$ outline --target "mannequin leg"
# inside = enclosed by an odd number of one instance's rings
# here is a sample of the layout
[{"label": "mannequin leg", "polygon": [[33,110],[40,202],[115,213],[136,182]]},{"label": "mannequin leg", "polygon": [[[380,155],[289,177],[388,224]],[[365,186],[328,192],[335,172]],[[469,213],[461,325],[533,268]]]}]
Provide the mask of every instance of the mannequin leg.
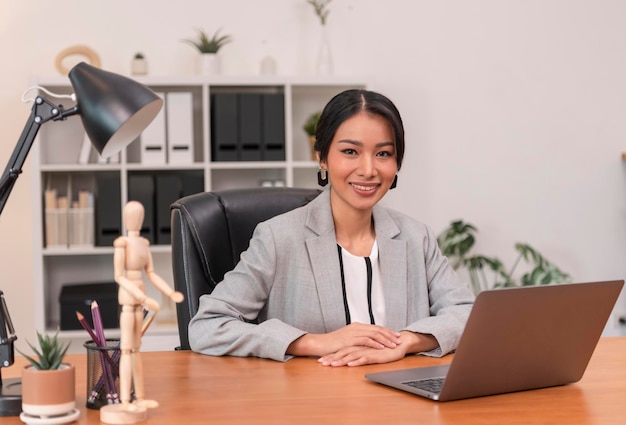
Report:
[{"label": "mannequin leg", "polygon": [[136,404],[146,408],[154,408],[159,406],[157,401],[145,399],[145,392],[143,374],[143,365],[141,359],[141,354],[140,350],[141,346],[141,339],[143,320],[143,312],[141,307],[137,305],[137,309],[135,312],[135,323],[134,334],[135,338],[132,352],[133,364],[133,378],[136,400]]},{"label": "mannequin leg", "polygon": [[120,397],[122,404],[129,404],[131,399],[131,391],[134,359],[132,357],[132,352],[134,345],[134,339],[133,335],[134,327],[134,306],[128,305],[123,305],[120,317],[120,328],[121,332],[120,343],[120,347],[121,353],[119,369]]},{"label": "mannequin leg", "polygon": [[141,339],[141,330],[143,315],[140,307],[138,306],[134,313],[134,325],[133,329],[134,343],[132,348],[133,368],[133,377],[135,394],[137,399],[140,400],[145,397],[143,378],[143,370],[140,353]]}]

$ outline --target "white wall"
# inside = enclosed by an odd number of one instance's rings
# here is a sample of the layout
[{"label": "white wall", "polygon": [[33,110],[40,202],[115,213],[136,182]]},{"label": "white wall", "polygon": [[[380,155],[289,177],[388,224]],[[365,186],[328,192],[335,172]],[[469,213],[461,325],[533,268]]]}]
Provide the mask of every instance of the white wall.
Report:
[{"label": "white wall", "polygon": [[[332,0],[329,22],[336,74],[370,76],[373,88],[390,96],[404,115],[408,147],[398,189],[390,194],[389,203],[440,230],[452,219],[463,218],[479,226],[479,251],[496,256],[510,263],[514,258],[513,243],[526,240],[580,281],[621,278],[626,274],[626,180],[621,155],[626,146],[626,3],[619,0],[376,0]],[[318,41],[317,21],[305,0],[192,0],[164,1],[78,0],[10,2],[0,1],[0,51],[3,57],[0,80],[0,164],[4,167],[28,115],[29,106],[19,103],[31,75],[56,75],[54,60],[57,53],[70,45],[85,44],[99,52],[104,69],[127,74],[133,53],[143,51],[149,60],[151,75],[194,74],[196,51],[181,42],[199,27],[231,33],[236,41],[223,49],[223,72],[231,74],[256,74],[262,56],[273,54],[281,74],[311,73]],[[32,176],[28,163],[0,220],[0,287],[5,293],[21,342],[34,336],[32,274]]]}]

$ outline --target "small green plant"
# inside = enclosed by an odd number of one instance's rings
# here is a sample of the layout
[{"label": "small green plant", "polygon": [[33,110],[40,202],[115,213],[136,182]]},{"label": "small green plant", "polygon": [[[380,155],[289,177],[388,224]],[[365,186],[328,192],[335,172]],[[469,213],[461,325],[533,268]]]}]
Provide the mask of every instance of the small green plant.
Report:
[{"label": "small green plant", "polygon": [[138,52],[134,55],[134,59],[144,59],[144,57],[143,53],[139,52]]},{"label": "small green plant", "polygon": [[320,20],[321,25],[325,26],[330,10],[329,12],[328,6],[332,0],[307,0],[307,3],[313,6],[316,15]]},{"label": "small green plant", "polygon": [[183,41],[194,46],[202,53],[216,53],[226,44],[232,42],[232,37],[229,35],[219,35],[221,29],[218,29],[210,38],[206,32],[200,29],[197,29],[197,38],[193,39],[192,38],[184,39]]},{"label": "small green plant", "polygon": [[319,120],[321,113],[322,112],[318,111],[310,115],[303,126],[303,129],[308,136],[315,136],[317,124]]},{"label": "small green plant", "polygon": [[[471,285],[476,294],[486,289],[504,287],[543,285],[566,282],[570,279],[569,275],[547,260],[536,250],[526,243],[515,243],[515,249],[519,254],[512,267],[508,271],[498,258],[481,255],[471,255],[470,251],[474,245],[477,228],[471,224],[458,220],[451,223],[438,237],[438,243],[443,254],[449,258],[451,264],[454,269],[465,268],[468,273]],[[517,281],[513,274],[522,259],[532,266],[531,270],[523,274]],[[485,270],[491,270],[492,274],[488,275]]]},{"label": "small green plant", "polygon": [[17,351],[21,354],[31,363],[34,368],[41,370],[54,370],[59,368],[70,344],[69,342],[65,344],[58,340],[58,331],[52,338],[48,335],[43,335],[37,332],[39,350],[27,341],[28,344],[33,351],[37,355],[37,360],[34,358],[23,353],[18,349]]}]

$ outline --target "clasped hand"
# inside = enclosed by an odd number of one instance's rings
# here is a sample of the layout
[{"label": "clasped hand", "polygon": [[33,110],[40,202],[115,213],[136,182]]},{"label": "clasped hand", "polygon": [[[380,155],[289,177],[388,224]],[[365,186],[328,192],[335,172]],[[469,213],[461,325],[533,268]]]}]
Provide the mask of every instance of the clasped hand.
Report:
[{"label": "clasped hand", "polygon": [[329,353],[322,356],[318,361],[322,364],[328,366],[357,366],[376,363],[385,363],[401,359],[406,355],[407,344],[403,344],[401,333],[381,326],[358,323],[353,323],[335,331],[325,334],[325,352]]}]

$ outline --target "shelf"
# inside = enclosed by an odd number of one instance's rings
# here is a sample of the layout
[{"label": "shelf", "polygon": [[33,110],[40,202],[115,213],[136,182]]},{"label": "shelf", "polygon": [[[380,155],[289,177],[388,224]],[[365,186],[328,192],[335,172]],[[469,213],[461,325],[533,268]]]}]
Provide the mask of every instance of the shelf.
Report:
[{"label": "shelf", "polygon": [[[311,114],[320,110],[332,96],[348,88],[366,88],[366,82],[344,77],[282,76],[148,76],[135,79],[151,88],[166,100],[161,124],[148,129],[122,152],[115,163],[101,163],[94,152],[84,156],[85,134],[79,117],[74,116],[61,123],[42,126],[33,150],[33,204],[36,211],[33,220],[35,267],[35,323],[38,331],[54,332],[60,320],[59,294],[65,285],[113,281],[113,240],[123,232],[122,208],[129,199],[137,199],[147,206],[142,234],[150,239],[155,272],[173,287],[169,233],[169,205],[177,199],[197,192],[269,185],[317,187],[315,174],[318,164],[311,159],[310,143],[301,126]],[[79,245],[84,239],[62,241],[54,240],[58,246],[46,246],[46,240],[57,233],[46,234],[46,224],[60,222],[81,229],[79,223],[63,219],[64,208],[44,208],[45,191],[67,200],[68,205],[86,192],[93,196],[93,245]],[[216,119],[215,96],[234,94],[235,98],[235,142],[216,132],[223,121]],[[171,122],[186,122],[184,146],[191,155],[169,161],[178,154],[169,143]],[[61,77],[45,77],[34,80],[35,84],[57,93],[72,93],[68,79]],[[177,336],[177,326],[155,325],[148,332],[154,342]],[[244,106],[253,107],[252,117],[261,121],[251,128],[251,120],[242,118]],[[61,331],[61,337],[77,340],[86,336],[80,331]],[[159,301],[161,294],[146,280],[146,293]],[[167,106],[186,98],[181,110],[172,112]],[[84,217],[91,209],[84,208],[69,216]],[[156,144],[165,155],[150,157]],[[59,101],[64,107],[73,106],[68,99]],[[230,152],[229,142],[235,146],[235,156]],[[118,331],[106,330],[114,338]],[[170,116],[175,116],[177,120],[169,122]]]},{"label": "shelf", "polygon": [[42,256],[72,256],[95,255],[112,255],[114,251],[113,246],[109,247],[79,246],[81,247],[47,247],[42,249]]}]

